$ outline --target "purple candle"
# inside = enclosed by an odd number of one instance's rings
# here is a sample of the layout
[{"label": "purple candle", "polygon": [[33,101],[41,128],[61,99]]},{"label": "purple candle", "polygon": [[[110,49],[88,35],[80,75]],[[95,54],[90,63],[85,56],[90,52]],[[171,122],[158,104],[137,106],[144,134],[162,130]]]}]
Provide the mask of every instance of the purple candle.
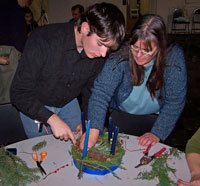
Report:
[{"label": "purple candle", "polygon": [[115,151],[117,139],[118,134],[119,130],[119,127],[115,127],[113,139],[111,147],[111,154],[114,155],[115,155]]}]

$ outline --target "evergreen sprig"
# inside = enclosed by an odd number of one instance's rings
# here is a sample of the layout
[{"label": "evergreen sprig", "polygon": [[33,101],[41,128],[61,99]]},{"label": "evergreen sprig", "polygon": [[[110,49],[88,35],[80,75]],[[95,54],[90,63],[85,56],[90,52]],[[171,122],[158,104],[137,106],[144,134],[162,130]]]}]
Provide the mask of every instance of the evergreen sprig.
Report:
[{"label": "evergreen sprig", "polygon": [[149,180],[158,179],[159,181],[160,182],[156,185],[159,186],[174,186],[178,185],[169,177],[170,172],[175,175],[176,171],[177,170],[170,167],[169,166],[167,162],[167,160],[171,159],[173,157],[178,159],[182,159],[180,157],[180,153],[183,153],[177,150],[179,149],[173,148],[171,148],[168,154],[167,152],[161,155],[161,156],[154,159],[151,164],[152,168],[152,170],[148,172],[148,171],[141,172],[136,179]]},{"label": "evergreen sprig", "polygon": [[32,147],[33,152],[34,151],[38,151],[44,147],[45,147],[47,143],[44,139],[44,141],[38,143]]},{"label": "evergreen sprig", "polygon": [[3,147],[1,147],[0,150],[0,185],[3,186],[24,186],[27,184],[32,182],[33,181],[39,180],[40,177],[36,174],[37,172],[38,174],[39,170],[38,168],[28,168],[25,162],[22,160],[17,156],[8,151]]},{"label": "evergreen sprig", "polygon": [[[77,164],[77,166],[79,169],[78,177],[79,179],[82,178],[83,172],[83,166],[85,166],[94,169],[107,170],[111,172],[113,176],[119,179],[121,179],[109,168],[112,166],[117,166],[122,169],[126,169],[121,165],[122,156],[123,157],[125,153],[124,147],[123,149],[122,145],[119,140],[120,134],[119,136],[116,144],[115,155],[113,156],[110,154],[111,150],[111,145],[108,141],[108,133],[106,132],[105,131],[103,136],[99,136],[98,140],[95,146],[94,146],[88,151],[94,151],[98,152],[102,155],[105,155],[109,157],[108,160],[109,161],[102,161],[91,158],[88,154],[88,152],[84,160],[82,158],[82,151],[79,146],[80,145],[74,146],[73,144],[70,152],[69,152],[72,156],[72,158],[76,160]],[[80,142],[78,138],[77,143],[78,145]]]}]

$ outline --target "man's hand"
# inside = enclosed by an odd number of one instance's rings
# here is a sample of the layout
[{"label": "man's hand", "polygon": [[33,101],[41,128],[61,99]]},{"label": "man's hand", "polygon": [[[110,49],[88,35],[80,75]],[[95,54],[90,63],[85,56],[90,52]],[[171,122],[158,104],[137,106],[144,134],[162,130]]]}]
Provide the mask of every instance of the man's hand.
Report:
[{"label": "man's hand", "polygon": [[[98,139],[99,134],[99,130],[97,129],[90,129],[89,135],[88,146],[88,150],[95,145]],[[85,136],[85,132],[84,135],[82,135],[80,143],[80,147],[82,150],[84,146]]]},{"label": "man's hand", "polygon": [[139,141],[139,143],[138,144],[142,146],[147,146],[151,144],[152,146],[159,142],[160,140],[158,137],[151,133],[146,133],[136,139],[140,140]]},{"label": "man's hand", "polygon": [[48,120],[47,122],[50,126],[54,136],[57,138],[61,139],[62,140],[66,140],[71,139],[74,145],[76,144],[76,140],[69,126],[59,117],[55,114],[53,114]]}]

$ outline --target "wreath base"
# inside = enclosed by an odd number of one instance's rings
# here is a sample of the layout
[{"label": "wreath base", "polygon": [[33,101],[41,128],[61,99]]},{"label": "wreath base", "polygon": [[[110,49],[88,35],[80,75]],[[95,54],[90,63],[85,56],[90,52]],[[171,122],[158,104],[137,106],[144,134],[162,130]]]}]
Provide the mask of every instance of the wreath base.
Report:
[{"label": "wreath base", "polygon": [[[111,172],[107,169],[103,168],[99,166],[96,168],[84,165],[83,166],[83,172],[85,173],[97,175],[105,175],[109,173]],[[74,164],[76,168],[80,170],[81,163],[78,163],[76,159],[73,159]],[[113,165],[108,168],[112,171],[114,171],[120,166]]]}]

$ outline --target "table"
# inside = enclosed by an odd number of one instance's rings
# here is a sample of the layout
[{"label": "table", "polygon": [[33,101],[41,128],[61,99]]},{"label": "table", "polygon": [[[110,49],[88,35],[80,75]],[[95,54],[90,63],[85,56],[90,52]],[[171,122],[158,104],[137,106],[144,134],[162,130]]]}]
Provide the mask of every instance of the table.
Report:
[{"label": "table", "polygon": [[[65,186],[63,185],[77,186],[81,185],[82,186],[100,186],[104,185],[109,186],[120,186],[124,185],[129,186],[133,185],[136,186],[146,185],[151,186],[155,186],[158,182],[158,180],[149,181],[145,180],[135,180],[140,171],[151,170],[151,165],[142,166],[138,168],[134,168],[138,163],[143,154],[144,149],[143,147],[138,146],[136,137],[130,135],[124,139],[124,144],[126,151],[122,161],[123,165],[127,170],[123,170],[118,168],[115,172],[122,180],[117,179],[110,173],[103,176],[86,174],[86,173],[83,174],[83,178],[79,180],[77,177],[78,169],[74,166],[72,158],[68,151],[71,150],[71,141],[66,142],[58,139],[55,139],[53,135],[48,135],[39,137],[26,140],[9,145],[7,148],[17,148],[17,154],[21,159],[25,161],[28,167],[32,168],[37,167],[35,163],[32,159],[31,153],[33,152],[32,147],[36,144],[44,140],[47,142],[47,145],[37,152],[47,151],[48,155],[45,159],[42,164],[43,167],[46,171],[48,176],[44,179],[41,175],[41,179],[36,183],[32,182],[29,186]],[[176,182],[180,177],[186,181],[190,181],[190,175],[184,153],[181,154],[181,159],[171,160],[169,161],[169,165],[177,170],[176,177],[171,174],[171,178]],[[150,149],[149,155],[153,154],[160,150],[162,147],[166,147],[169,151],[170,147],[160,143],[158,143]],[[137,151],[132,151],[142,148],[143,150]],[[53,173],[49,175],[49,173]]]}]

